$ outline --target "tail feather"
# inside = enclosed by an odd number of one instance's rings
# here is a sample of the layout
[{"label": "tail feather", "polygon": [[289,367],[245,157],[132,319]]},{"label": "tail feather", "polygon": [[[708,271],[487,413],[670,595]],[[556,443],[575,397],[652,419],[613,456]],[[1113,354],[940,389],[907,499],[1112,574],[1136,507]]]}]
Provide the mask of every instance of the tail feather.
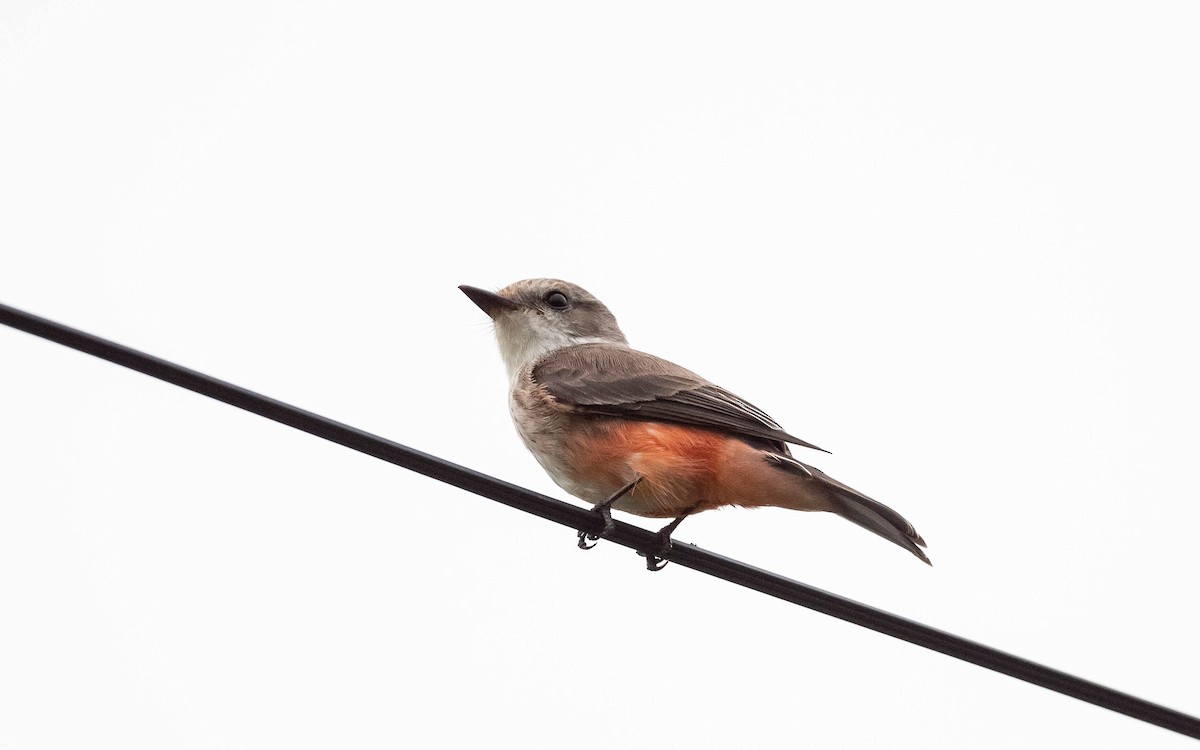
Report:
[{"label": "tail feather", "polygon": [[927,545],[912,525],[897,512],[833,478],[816,468],[805,464],[789,456],[769,453],[765,456],[772,464],[803,479],[811,491],[816,490],[825,498],[832,511],[852,522],[906,549],[927,564],[933,565],[921,548]]}]

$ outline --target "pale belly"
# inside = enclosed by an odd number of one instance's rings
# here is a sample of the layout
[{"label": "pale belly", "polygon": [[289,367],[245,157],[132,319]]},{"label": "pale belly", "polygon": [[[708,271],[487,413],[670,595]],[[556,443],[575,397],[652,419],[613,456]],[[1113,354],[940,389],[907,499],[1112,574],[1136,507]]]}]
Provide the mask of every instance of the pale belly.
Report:
[{"label": "pale belly", "polygon": [[574,467],[572,446],[567,436],[571,434],[570,427],[561,420],[548,417],[534,420],[514,407],[510,410],[514,425],[525,446],[554,482],[565,491],[574,496],[593,504],[601,502],[622,486],[612,487],[600,486],[579,474]]}]

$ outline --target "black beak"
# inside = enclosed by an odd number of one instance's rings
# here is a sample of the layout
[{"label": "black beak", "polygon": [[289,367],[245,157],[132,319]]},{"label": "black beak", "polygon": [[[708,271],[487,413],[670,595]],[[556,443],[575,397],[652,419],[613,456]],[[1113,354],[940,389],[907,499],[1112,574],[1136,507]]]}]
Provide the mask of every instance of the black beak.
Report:
[{"label": "black beak", "polygon": [[463,285],[458,287],[470,300],[491,317],[495,318],[497,314],[517,309],[518,305],[512,301],[495,293],[471,286]]}]

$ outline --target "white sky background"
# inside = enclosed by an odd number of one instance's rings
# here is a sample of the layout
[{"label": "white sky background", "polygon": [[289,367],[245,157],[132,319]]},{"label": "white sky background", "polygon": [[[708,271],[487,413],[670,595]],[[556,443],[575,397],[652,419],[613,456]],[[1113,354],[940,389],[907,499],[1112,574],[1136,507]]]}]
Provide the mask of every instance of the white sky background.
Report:
[{"label": "white sky background", "polygon": [[[775,510],[711,512],[685,522],[678,538],[1197,715],[1197,458],[1199,126],[1197,12],[1191,3],[1010,5],[986,12],[945,5],[603,5],[586,12],[555,4],[4,2],[0,11],[0,299],[550,495],[563,497],[520,445],[506,414],[504,372],[483,315],[455,288],[550,275],[578,282],[610,304],[634,345],[678,361],[762,406],[795,434],[835,451],[815,464],[906,514],[929,542],[934,568],[841,519]],[[509,747],[1192,747],[1177,735],[682,569],[649,575],[633,552],[605,543],[585,555],[567,530],[26,334],[0,330],[0,748]]]}]

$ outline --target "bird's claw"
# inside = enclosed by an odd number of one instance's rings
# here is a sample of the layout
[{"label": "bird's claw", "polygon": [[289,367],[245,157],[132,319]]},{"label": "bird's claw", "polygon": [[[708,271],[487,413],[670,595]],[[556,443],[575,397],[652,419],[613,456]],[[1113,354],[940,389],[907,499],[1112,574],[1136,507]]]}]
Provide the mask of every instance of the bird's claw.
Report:
[{"label": "bird's claw", "polygon": [[642,481],[642,477],[638,476],[630,483],[620,489],[604,501],[593,506],[591,512],[601,518],[603,522],[602,530],[598,533],[581,530],[577,532],[577,545],[580,549],[587,550],[595,547],[599,539],[606,536],[615,530],[615,522],[612,516],[612,505],[618,500],[629,492]]},{"label": "bird's claw", "polygon": [[598,540],[606,536],[615,529],[615,522],[612,517],[611,508],[607,505],[602,503],[593,508],[592,512],[600,517],[604,523],[602,530],[598,533],[582,530],[577,531],[577,545],[580,549],[587,550],[595,547]]},{"label": "bird's claw", "polygon": [[668,562],[666,555],[672,550],[672,542],[669,535],[665,535],[660,531],[661,546],[654,552],[637,551],[638,555],[646,558],[646,566],[648,571],[656,572],[664,568]]},{"label": "bird's claw", "polygon": [[668,562],[665,558],[659,557],[653,554],[638,551],[638,555],[646,557],[646,567],[648,571],[655,572],[664,568]]},{"label": "bird's claw", "polygon": [[695,505],[658,531],[659,547],[655,552],[648,552],[638,551],[638,555],[646,558],[647,571],[660,571],[668,562],[667,557],[673,548],[672,535],[679,525],[691,512],[695,510]]}]

